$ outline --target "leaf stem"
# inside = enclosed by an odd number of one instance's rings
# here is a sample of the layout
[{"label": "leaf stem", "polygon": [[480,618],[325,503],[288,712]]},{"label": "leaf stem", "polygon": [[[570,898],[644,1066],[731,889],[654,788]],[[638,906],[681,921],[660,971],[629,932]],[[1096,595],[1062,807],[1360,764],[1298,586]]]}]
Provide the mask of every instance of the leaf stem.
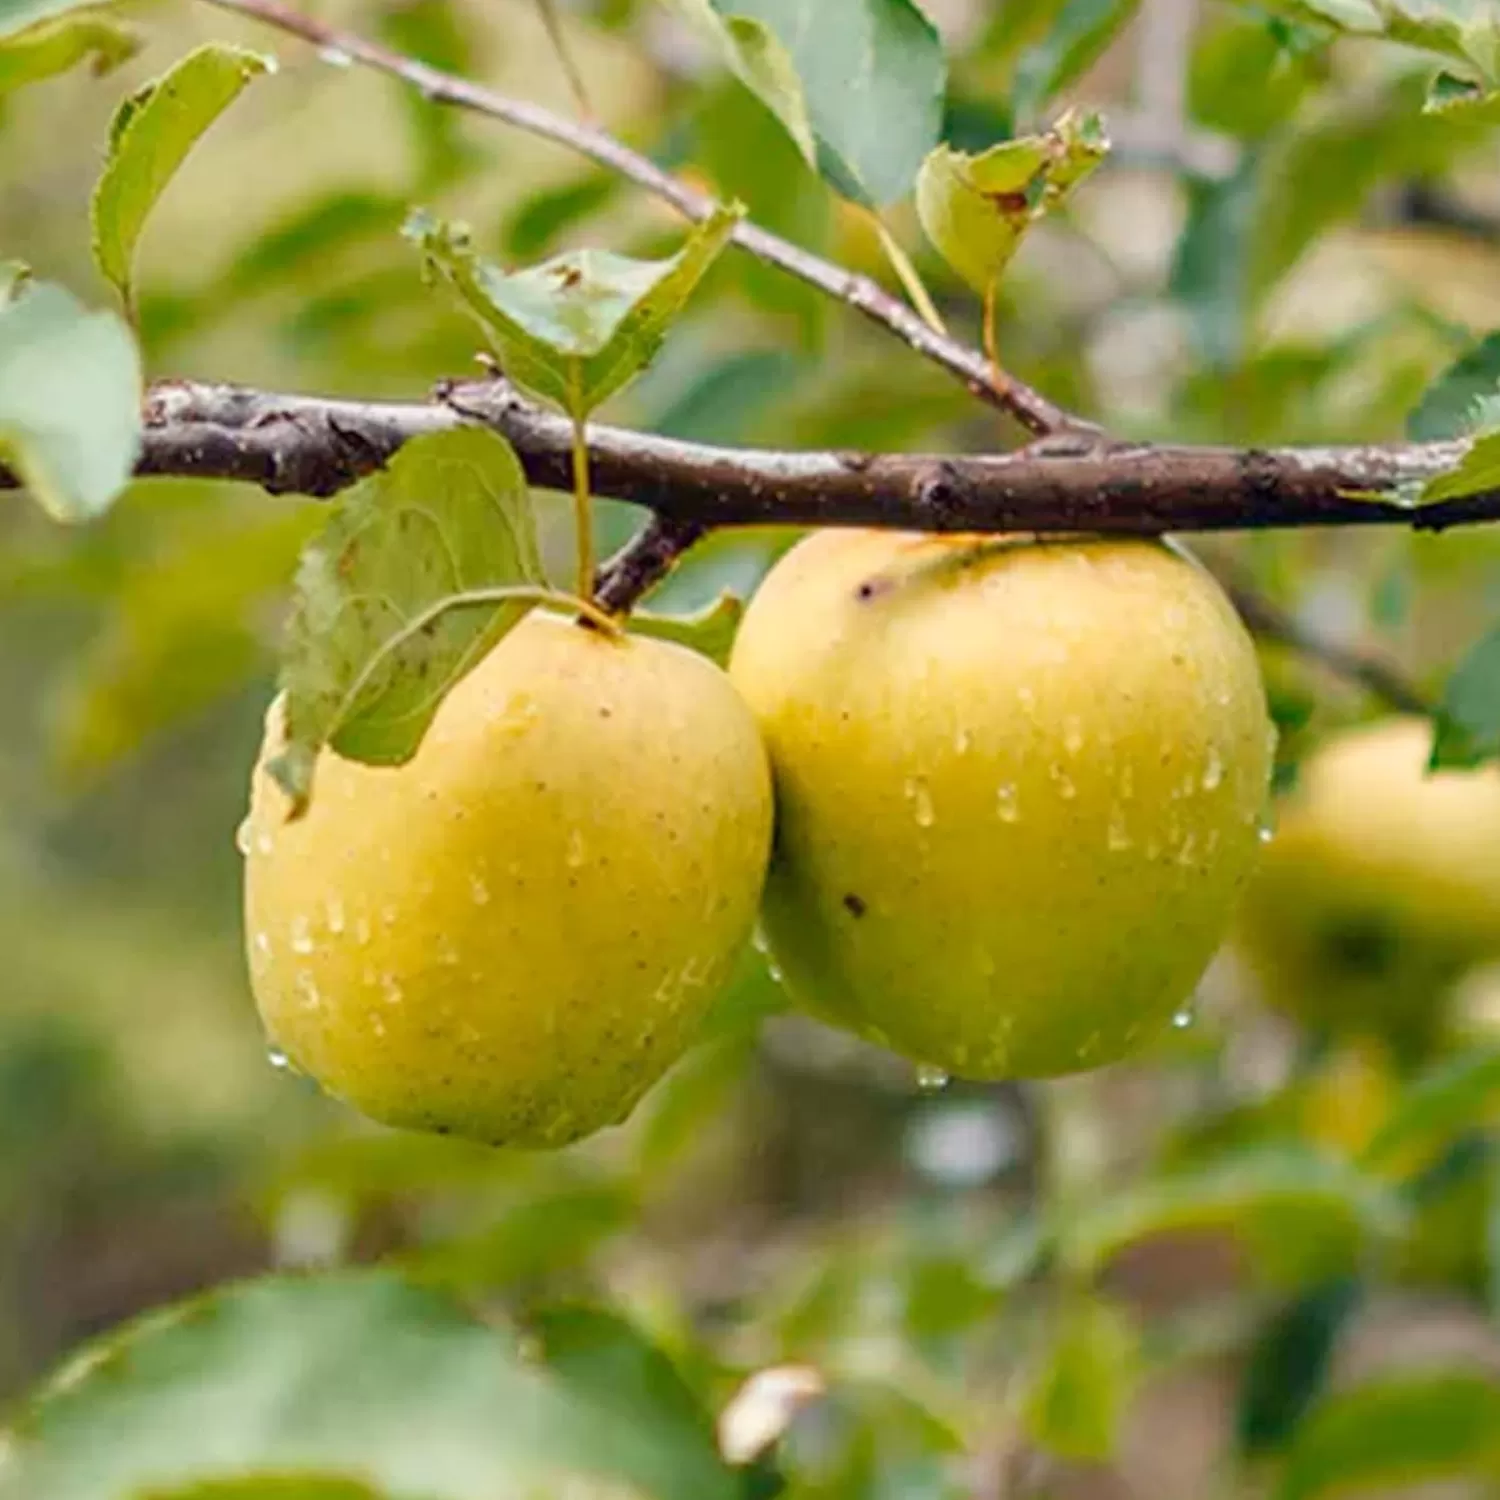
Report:
[{"label": "leaf stem", "polygon": [[998,387],[1002,386],[1009,380],[999,359],[997,333],[997,305],[998,277],[991,277],[985,288],[983,304],[983,323],[982,334],[984,351],[990,365],[992,378]]},{"label": "leaf stem", "polygon": [[590,487],[589,457],[584,416],[574,415],[572,422],[572,448],[573,498],[576,544],[576,588],[580,597],[592,600],[595,570],[595,555]]},{"label": "leaf stem", "polygon": [[940,336],[947,337],[946,326],[920,276],[912,262],[880,216],[872,212],[871,216],[882,248],[913,305],[928,327]]}]

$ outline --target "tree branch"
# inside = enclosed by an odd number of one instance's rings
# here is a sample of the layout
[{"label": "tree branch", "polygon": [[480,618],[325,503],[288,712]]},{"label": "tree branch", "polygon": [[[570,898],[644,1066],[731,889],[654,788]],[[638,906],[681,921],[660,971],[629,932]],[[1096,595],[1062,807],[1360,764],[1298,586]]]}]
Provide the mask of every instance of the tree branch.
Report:
[{"label": "tree branch", "polygon": [[[739,449],[685,442],[603,425],[589,427],[590,468],[595,494],[638,503],[666,519],[711,527],[748,524],[865,525],[936,531],[1138,534],[1397,523],[1426,531],[1500,519],[1500,490],[1419,507],[1402,498],[1407,489],[1456,466],[1466,449],[1463,441],[1414,444],[1245,449],[1187,446],[1129,446],[1050,438],[1008,454],[974,456]],[[276,492],[328,496],[382,465],[407,439],[469,420],[491,427],[512,442],[533,485],[565,490],[571,482],[571,426],[501,381],[448,385],[434,402],[408,404],[315,398],[188,382],[162,382],[149,395],[139,473],[239,479]]]},{"label": "tree branch", "polygon": [[[220,8],[256,19],[337,56],[344,57],[407,82],[429,99],[493,118],[579,153],[662,199],[694,223],[709,217],[716,200],[679,180],[601,129],[561,117],[539,106],[511,98],[309,17],[275,0],[207,0]],[[983,353],[930,328],[914,310],[871,280],[826,261],[753,223],[741,222],[732,241],[745,250],[853,308],[962,381],[977,397],[1010,414],[1034,435],[1098,429],[1062,409],[1016,377],[992,368]]]}]

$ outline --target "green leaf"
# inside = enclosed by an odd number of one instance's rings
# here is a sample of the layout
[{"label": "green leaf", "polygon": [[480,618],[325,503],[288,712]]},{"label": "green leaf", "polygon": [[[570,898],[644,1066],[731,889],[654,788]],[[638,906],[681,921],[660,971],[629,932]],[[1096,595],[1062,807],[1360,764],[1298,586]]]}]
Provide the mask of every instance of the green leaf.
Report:
[{"label": "green leaf", "polygon": [[1483,434],[1475,439],[1456,468],[1431,479],[1420,489],[1419,504],[1430,504],[1500,490],[1500,428]]},{"label": "green leaf", "polygon": [[135,54],[140,44],[135,31],[101,10],[81,10],[36,23],[19,32],[0,37],[0,97],[28,83],[60,74],[87,60],[95,77],[105,75]]},{"label": "green leaf", "polygon": [[96,4],[98,0],[0,0],[0,38],[11,36],[38,23],[72,11],[86,9]]},{"label": "green leaf", "polygon": [[1500,759],[1500,626],[1481,638],[1462,659],[1449,678],[1435,717],[1436,730],[1430,763],[1432,769],[1460,769],[1474,767],[1491,760]]},{"label": "green leaf", "polygon": [[1139,0],[1066,0],[1041,40],[1025,50],[1017,60],[1012,82],[1011,103],[1017,117],[1029,121],[1057,94],[1071,85],[1093,64],[1139,9]]},{"label": "green leaf", "polygon": [[643,610],[633,611],[629,623],[630,632],[676,642],[697,651],[722,665],[727,661],[745,608],[739,595],[725,591],[704,608],[690,615],[674,616],[656,614]]},{"label": "green leaf", "polygon": [[719,207],[710,218],[696,226],[681,250],[670,259],[646,262],[592,249],[563,254],[538,266],[506,274],[478,258],[469,247],[465,232],[418,213],[407,223],[406,234],[421,247],[430,265],[446,277],[489,335],[509,377],[529,392],[555,403],[579,421],[628,382],[655,357],[667,330],[733,234],[743,212],[739,206]]},{"label": "green leaf", "polygon": [[939,141],[947,66],[938,32],[912,0],[677,0],[677,4],[715,37],[735,74],[778,116],[804,156],[842,196],[869,207],[882,207],[908,193],[921,162]]},{"label": "green leaf", "polygon": [[1163,1234],[1212,1230],[1231,1231],[1270,1277],[1290,1283],[1345,1269],[1366,1241],[1396,1233],[1405,1221],[1405,1212],[1391,1188],[1342,1159],[1297,1148],[1266,1146],[1202,1168],[1147,1181],[1084,1214],[1061,1230],[1059,1249],[1064,1262],[1083,1272],[1096,1273],[1130,1245]]},{"label": "green leaf", "polygon": [[524,1357],[513,1333],[480,1322],[442,1294],[386,1273],[354,1273],[305,1279],[271,1279],[223,1290],[138,1322],[75,1359],[23,1412],[8,1437],[0,1472],[0,1500],[119,1500],[209,1484],[263,1471],[308,1485],[333,1480],[370,1487],[394,1500],[494,1500],[497,1496],[550,1494],[591,1479],[611,1496],[633,1494],[671,1500],[731,1500],[737,1491],[728,1473],[684,1425],[677,1392],[643,1384],[622,1406],[600,1373],[617,1365],[620,1336],[575,1340],[552,1369]]},{"label": "green leaf", "polygon": [[1343,1276],[1313,1288],[1289,1302],[1272,1317],[1250,1348],[1242,1383],[1236,1421],[1240,1452],[1253,1455],[1282,1446],[1325,1388],[1335,1342],[1360,1303],[1362,1287],[1357,1277]]},{"label": "green leaf", "polygon": [[1277,1493],[1278,1500],[1304,1500],[1329,1491],[1358,1487],[1366,1490],[1453,1476],[1500,1477],[1500,1384],[1474,1371],[1413,1374],[1367,1383],[1328,1398],[1307,1417],[1288,1456]]},{"label": "green leaf", "polygon": [[974,157],[940,144],[923,162],[917,181],[917,208],[927,237],[969,285],[982,293],[1001,276],[1031,224],[1062,205],[1075,187],[1102,161],[1109,148],[1100,117],[1069,112],[1045,133],[1001,143]]},{"label": "green leaf", "polygon": [[1412,441],[1436,441],[1464,436],[1474,430],[1476,402],[1500,392],[1500,333],[1492,333],[1462,355],[1434,381],[1408,419],[1407,432]]},{"label": "green leaf", "polygon": [[1405,1088],[1391,1113],[1365,1150],[1364,1159],[1368,1165],[1381,1166],[1412,1152],[1427,1152],[1451,1143],[1481,1119],[1500,1094],[1500,1049],[1481,1049],[1442,1062]]},{"label": "green leaf", "polygon": [[33,497],[56,519],[73,523],[91,518],[106,510],[130,477],[139,446],[141,378],[139,355],[129,329],[113,311],[86,311],[65,289],[36,283],[0,307],[0,459],[14,468]]},{"label": "green leaf", "polygon": [[133,306],[132,270],[137,243],[150,211],[197,141],[252,79],[275,68],[274,60],[245,50],[213,44],[194,51],[163,75],[123,101],[112,124],[108,157],[92,198],[93,252],[101,273],[116,287],[127,307]]},{"label": "green leaf", "polygon": [[1138,1330],[1120,1307],[1097,1297],[1081,1296],[1068,1302],[1061,1311],[1059,1328],[1045,1364],[1028,1395],[1025,1411],[1027,1429],[1032,1440],[1047,1451],[1078,1462],[1103,1462],[1113,1456],[1124,1412],[1140,1371],[1141,1359]]},{"label": "green leaf", "polygon": [[669,1358],[630,1324],[611,1312],[583,1306],[554,1306],[528,1318],[528,1329],[540,1340],[542,1361],[570,1390],[583,1395],[628,1428],[641,1426],[669,1439],[680,1464],[685,1470],[690,1456],[707,1494],[723,1488],[723,1470],[718,1453],[712,1416]]},{"label": "green leaf", "polygon": [[297,807],[306,806],[316,754],[327,743],[342,755],[375,764],[401,764],[414,754],[443,697],[536,602],[499,593],[515,585],[536,590],[544,580],[525,475],[509,443],[486,428],[464,427],[417,438],[402,447],[387,469],[368,477],[339,500],[323,532],[306,548],[300,564],[282,677],[287,700],[287,748],[271,767]]}]

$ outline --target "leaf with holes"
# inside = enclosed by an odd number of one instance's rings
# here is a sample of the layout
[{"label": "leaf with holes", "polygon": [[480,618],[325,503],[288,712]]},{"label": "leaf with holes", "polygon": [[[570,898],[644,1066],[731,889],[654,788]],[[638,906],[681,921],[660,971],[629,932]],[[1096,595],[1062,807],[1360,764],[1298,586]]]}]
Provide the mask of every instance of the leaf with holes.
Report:
[{"label": "leaf with holes", "polygon": [[274,60],[237,48],[210,44],[191,53],[160,78],[145,86],[123,102],[112,121],[107,162],[93,194],[92,213],[94,256],[101,273],[116,287],[127,307],[133,306],[133,264],[137,243],[151,209],[197,141],[252,80],[274,68]]},{"label": "leaf with holes", "polygon": [[[367,478],[341,498],[324,530],[304,551],[298,571],[282,680],[286,695],[287,744],[270,768],[300,811],[310,795],[315,757],[326,743],[344,756],[374,764],[402,764],[414,754],[444,695],[530,609],[544,583],[527,483],[515,453],[501,436],[481,428],[461,428],[414,439],[402,448],[386,469]],[[521,589],[528,597],[508,597],[507,589]]]},{"label": "leaf with holes", "polygon": [[912,0],[676,0],[714,38],[736,74],[777,115],[806,158],[841,195],[869,207],[885,206],[908,193],[921,162],[940,139],[947,69],[941,41],[931,22]]},{"label": "leaf with holes", "polygon": [[86,9],[43,20],[16,33],[0,37],[0,97],[24,85],[66,72],[86,60],[95,76],[103,76],[133,56],[140,46],[135,31],[101,10]]},{"label": "leaf with holes", "polygon": [[653,359],[673,321],[732,236],[743,212],[738,206],[721,207],[697,226],[678,254],[660,261],[639,260],[595,250],[572,251],[534,267],[506,274],[474,255],[463,230],[418,213],[408,222],[406,233],[422,250],[430,266],[445,276],[491,338],[507,375],[526,390],[555,404],[579,421],[626,384]]},{"label": "leaf with holes", "polygon": [[0,297],[0,460],[15,468],[32,497],[54,518],[70,523],[90,519],[107,509],[130,477],[139,446],[142,378],[139,355],[130,330],[114,312],[85,310],[68,292],[54,285],[30,283],[19,269],[8,274],[6,300]]},{"label": "leaf with holes", "polygon": [[542,1359],[524,1354],[515,1331],[483,1321],[434,1288],[382,1271],[264,1280],[228,1287],[141,1320],[77,1356],[20,1414],[0,1450],[0,1500],[123,1500],[124,1496],[235,1495],[320,1500],[377,1494],[395,1500],[477,1500],[570,1493],[670,1500],[734,1500],[739,1487],[714,1451],[706,1417],[664,1359],[625,1323],[601,1316],[551,1314],[541,1321]]},{"label": "leaf with holes", "polygon": [[974,156],[943,145],[936,148],[923,163],[917,182],[917,208],[927,237],[969,285],[981,293],[998,281],[1028,229],[1039,219],[1062,205],[1077,185],[1099,165],[1110,147],[1099,116],[1067,113],[1048,132],[1004,142]]}]

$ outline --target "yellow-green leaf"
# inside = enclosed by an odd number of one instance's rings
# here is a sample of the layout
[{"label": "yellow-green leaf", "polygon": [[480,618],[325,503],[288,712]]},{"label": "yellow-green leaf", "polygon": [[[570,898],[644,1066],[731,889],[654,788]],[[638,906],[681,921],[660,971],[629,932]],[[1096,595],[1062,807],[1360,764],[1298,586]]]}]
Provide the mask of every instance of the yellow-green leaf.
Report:
[{"label": "yellow-green leaf", "polygon": [[662,615],[643,610],[635,610],[630,617],[630,631],[683,644],[721,664],[727,661],[743,612],[743,601],[734,593],[725,591],[698,612],[682,616]]},{"label": "yellow-green leaf", "polygon": [[108,160],[94,191],[92,210],[94,255],[101,272],[118,290],[127,307],[133,304],[133,262],[139,237],[152,207],[201,136],[254,78],[275,68],[273,59],[237,48],[209,44],[188,55],[168,72],[123,101],[111,126]]},{"label": "yellow-green leaf", "polygon": [[1067,113],[1049,131],[1001,143],[976,156],[940,144],[926,159],[917,178],[917,207],[924,230],[932,243],[968,284],[982,293],[1002,275],[1031,224],[1063,204],[1076,185],[1102,161],[1109,147],[1100,117]]},{"label": "yellow-green leaf", "polygon": [[60,74],[88,59],[93,73],[101,77],[134,55],[140,45],[135,31],[103,10],[86,9],[43,20],[0,40],[0,97],[28,83]]}]

